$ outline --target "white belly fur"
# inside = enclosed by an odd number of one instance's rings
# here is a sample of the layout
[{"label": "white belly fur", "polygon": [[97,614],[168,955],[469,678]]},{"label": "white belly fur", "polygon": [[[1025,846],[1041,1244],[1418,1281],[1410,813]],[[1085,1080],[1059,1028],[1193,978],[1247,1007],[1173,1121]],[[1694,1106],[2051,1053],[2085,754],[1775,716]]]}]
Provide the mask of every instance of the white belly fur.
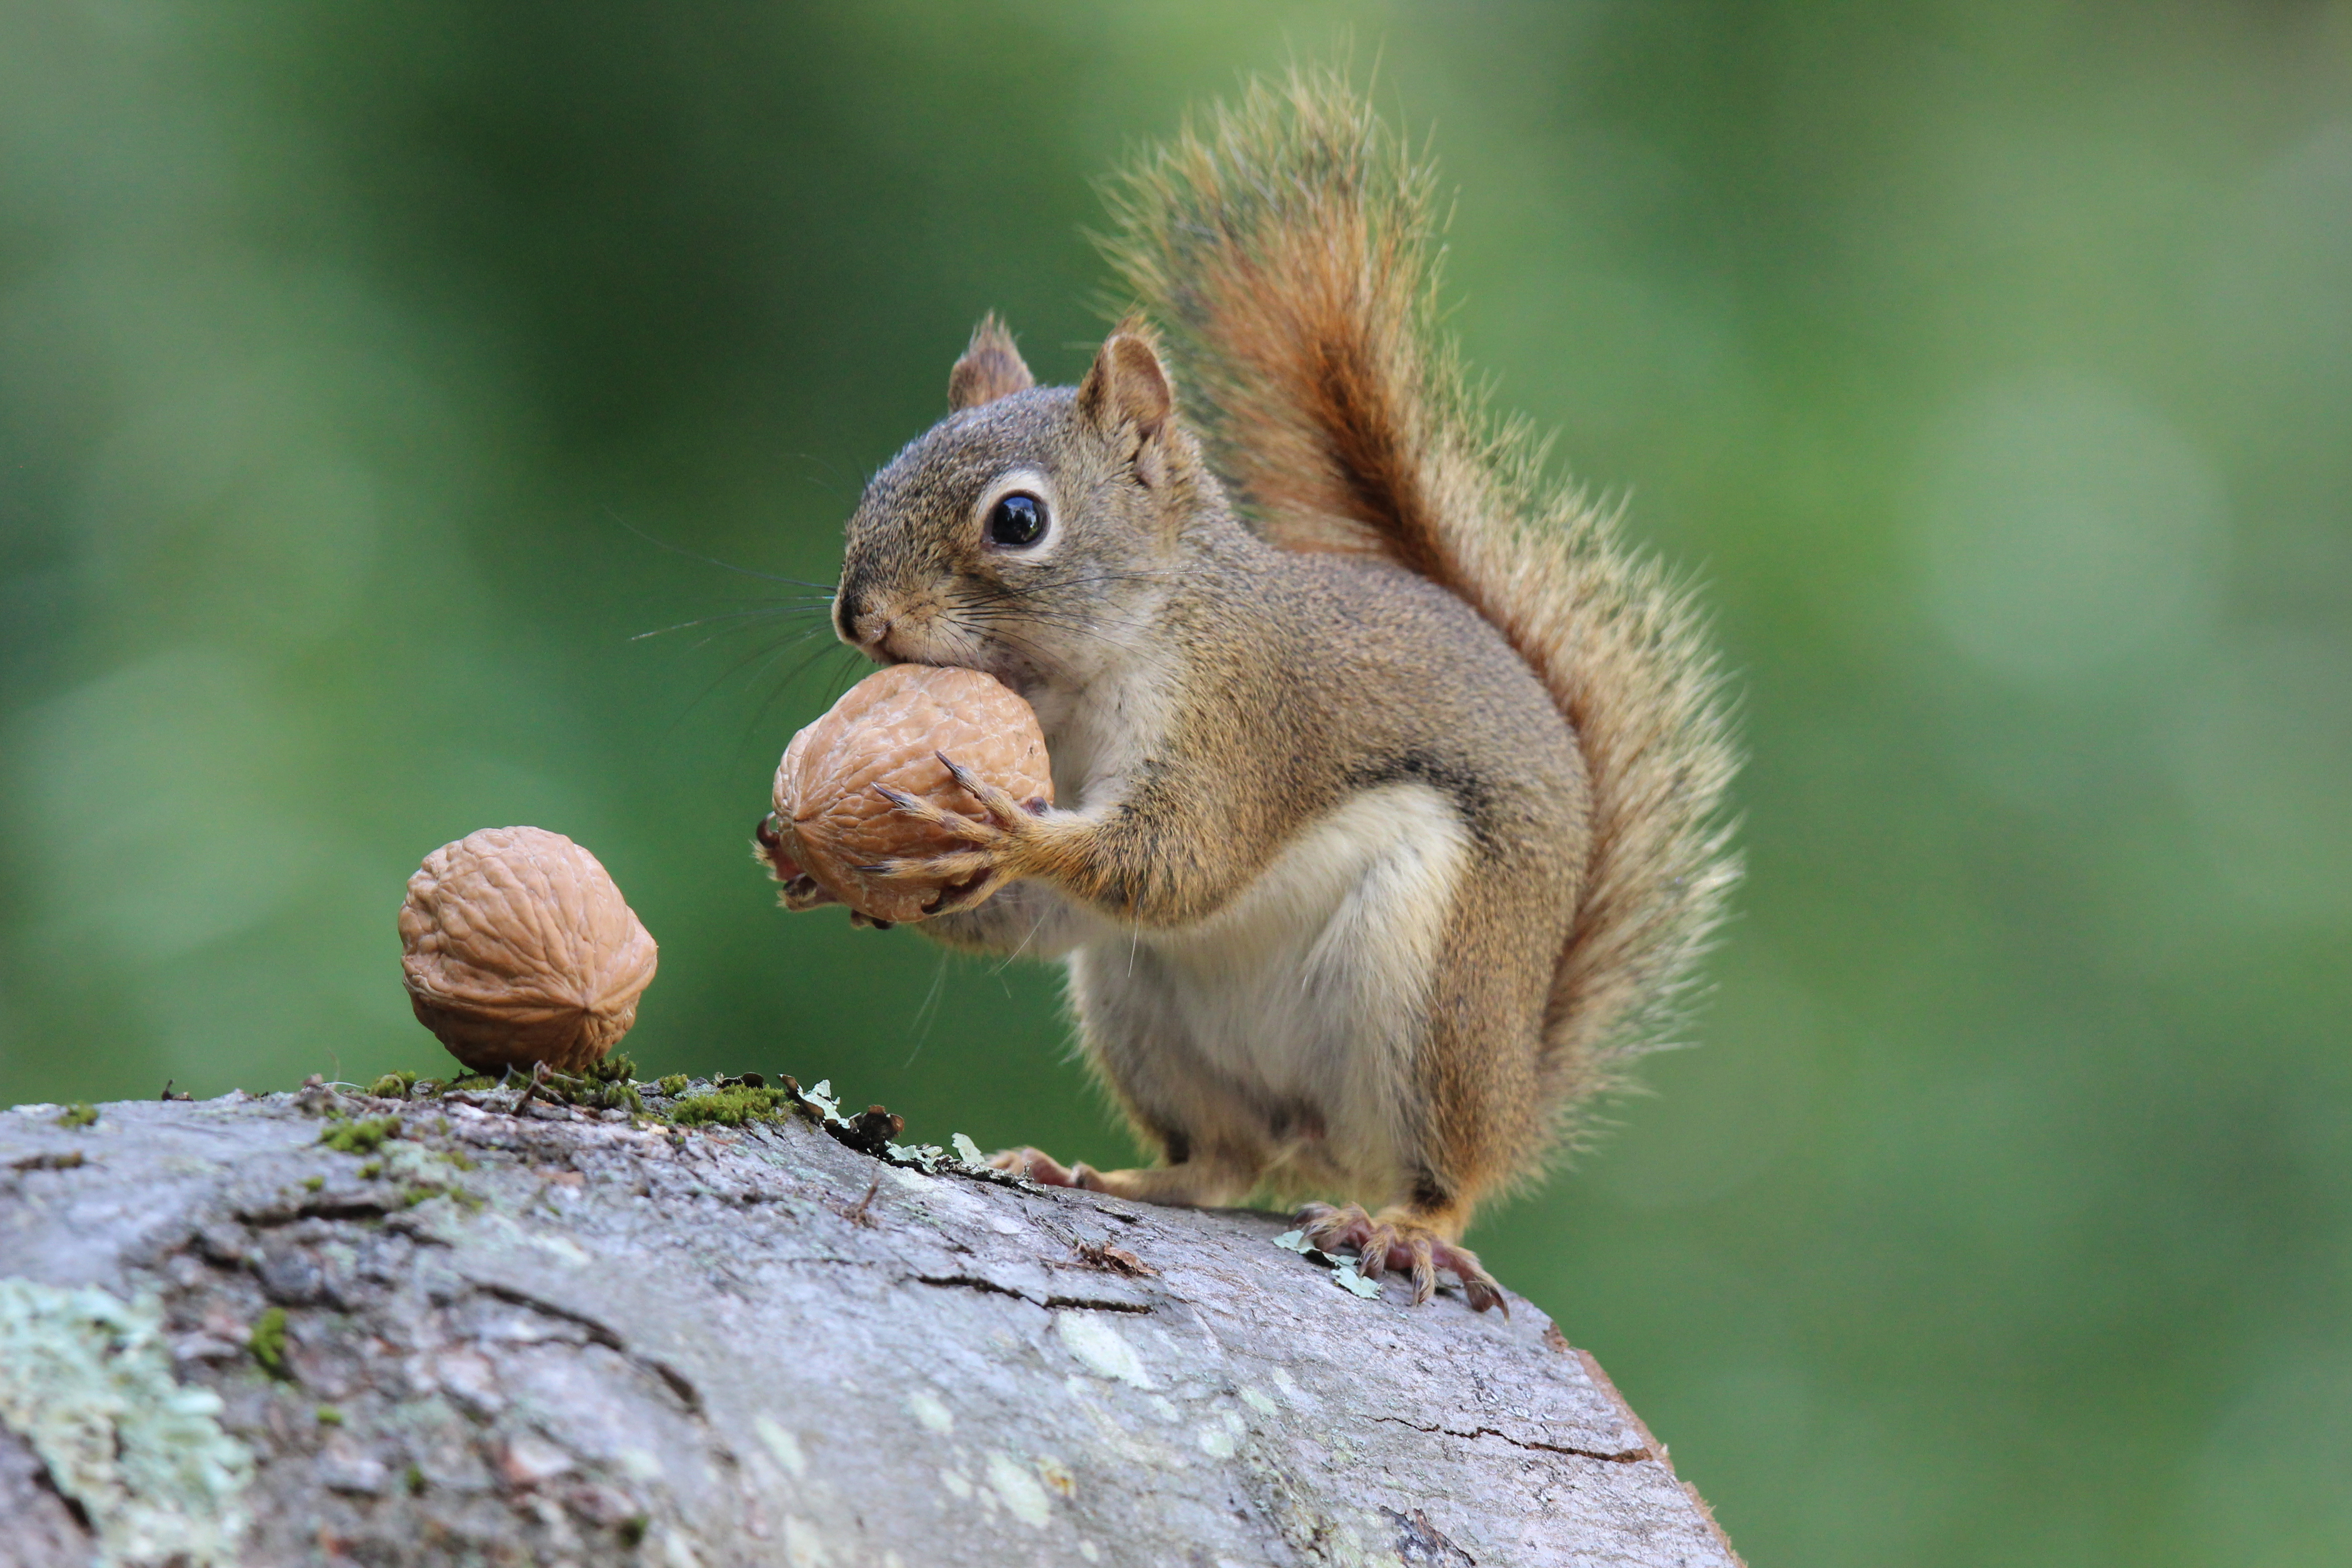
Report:
[{"label": "white belly fur", "polygon": [[[1367,791],[1316,823],[1239,896],[1198,926],[1173,932],[1098,934],[1074,963],[1074,978],[1112,1006],[1087,1010],[1116,1018],[1141,1003],[1221,1076],[1276,1102],[1303,1103],[1321,1113],[1328,1135],[1323,1147],[1302,1156],[1369,1176],[1395,1170],[1400,1143],[1397,1115],[1415,1040],[1425,1025],[1429,987],[1468,856],[1468,833],[1450,800],[1425,784],[1400,783]],[[1115,1072],[1118,1043],[1107,1041],[1106,1062]]]}]

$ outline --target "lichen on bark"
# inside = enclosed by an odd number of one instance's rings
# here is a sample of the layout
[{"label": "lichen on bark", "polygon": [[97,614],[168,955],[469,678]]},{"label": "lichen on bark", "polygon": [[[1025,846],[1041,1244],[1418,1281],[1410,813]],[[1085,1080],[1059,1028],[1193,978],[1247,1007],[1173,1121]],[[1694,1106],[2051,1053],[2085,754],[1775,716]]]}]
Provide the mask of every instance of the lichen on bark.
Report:
[{"label": "lichen on bark", "polygon": [[223,1401],[210,1389],[179,1384],[165,1343],[163,1318],[152,1294],[127,1302],[98,1286],[61,1287],[19,1278],[0,1278],[0,1420],[37,1454],[52,1486],[79,1511],[100,1563],[131,1565],[178,1561],[195,1568],[234,1563],[249,1519],[242,1498],[253,1472],[253,1454],[217,1425]]},{"label": "lichen on bark", "polygon": [[[894,1143],[896,1118],[803,1104],[780,1120],[696,1127],[478,1092],[422,1103],[320,1088],[292,1097],[109,1105],[93,1126],[61,1129],[50,1106],[0,1116],[0,1287],[37,1342],[89,1332],[79,1378],[132,1376],[130,1428],[173,1412],[173,1454],[207,1454],[216,1525],[237,1563],[1528,1563],[1727,1564],[1737,1561],[1607,1381],[1528,1304],[1475,1315],[1452,1291],[1416,1310],[1395,1283],[1365,1299],[1339,1287],[1332,1270],[1276,1245],[1279,1216],[1156,1209],[971,1173],[956,1155]],[[80,1471],[34,1437],[55,1400],[11,1393],[0,1437],[0,1514],[47,1508],[57,1563],[87,1563],[106,1527]],[[397,1116],[373,1149],[339,1150],[321,1129]]]}]

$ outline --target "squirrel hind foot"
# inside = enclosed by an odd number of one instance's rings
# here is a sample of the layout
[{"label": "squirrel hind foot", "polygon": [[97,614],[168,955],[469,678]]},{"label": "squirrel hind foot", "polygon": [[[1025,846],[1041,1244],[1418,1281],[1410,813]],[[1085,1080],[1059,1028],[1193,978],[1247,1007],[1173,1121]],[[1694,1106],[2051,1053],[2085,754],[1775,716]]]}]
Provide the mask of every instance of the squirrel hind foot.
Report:
[{"label": "squirrel hind foot", "polygon": [[1370,1215],[1360,1205],[1334,1206],[1318,1203],[1303,1206],[1296,1218],[1307,1240],[1323,1250],[1356,1252],[1358,1270],[1365,1278],[1376,1280],[1393,1269],[1406,1273],[1412,1282],[1413,1305],[1424,1304],[1435,1294],[1439,1269],[1450,1270],[1460,1280],[1467,1304],[1479,1312],[1499,1306],[1507,1319],[1510,1315],[1507,1298],[1500,1286],[1475,1256],[1405,1207],[1393,1206]]},{"label": "squirrel hind foot", "polygon": [[1080,1162],[1066,1166],[1032,1146],[996,1153],[989,1162],[994,1168],[1018,1174],[1042,1185],[1073,1187],[1129,1200],[1171,1207],[1223,1207],[1242,1202],[1257,1185],[1257,1172],[1244,1162],[1224,1159],[1200,1159],[1151,1167],[1100,1170]]},{"label": "squirrel hind foot", "polygon": [[990,1156],[987,1163],[992,1168],[1013,1174],[1043,1186],[1107,1191],[1097,1174],[1082,1161],[1066,1166],[1044,1152],[1030,1145],[999,1152]]}]

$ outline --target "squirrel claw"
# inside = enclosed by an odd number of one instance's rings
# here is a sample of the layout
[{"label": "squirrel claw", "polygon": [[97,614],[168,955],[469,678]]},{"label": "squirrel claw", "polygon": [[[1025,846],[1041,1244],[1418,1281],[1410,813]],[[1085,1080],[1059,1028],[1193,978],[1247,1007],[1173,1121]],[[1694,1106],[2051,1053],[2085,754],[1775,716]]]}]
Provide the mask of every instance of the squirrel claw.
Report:
[{"label": "squirrel claw", "polygon": [[1460,1279],[1467,1303],[1477,1312],[1498,1306],[1508,1318],[1507,1299],[1475,1255],[1402,1208],[1388,1208],[1374,1217],[1354,1203],[1340,1207],[1319,1203],[1304,1206],[1296,1218],[1307,1239],[1320,1249],[1356,1251],[1358,1271],[1368,1279],[1377,1279],[1391,1269],[1404,1270],[1412,1278],[1414,1305],[1425,1304],[1435,1292],[1438,1269],[1449,1270]]},{"label": "squirrel claw", "polygon": [[1020,845],[1036,830],[1038,814],[1023,807],[1008,792],[983,780],[941,752],[934,754],[954,780],[989,816],[979,820],[886,785],[871,786],[899,814],[917,819],[961,847],[922,858],[898,857],[855,868],[860,874],[885,881],[932,881],[961,885],[970,892],[952,892],[936,913],[946,913],[978,903],[995,888],[1016,857]]},{"label": "squirrel claw", "polygon": [[982,903],[992,896],[1002,884],[1002,877],[982,874],[960,883],[953,883],[925,910],[928,916],[956,914]]},{"label": "squirrel claw", "polygon": [[880,882],[917,881],[952,883],[965,883],[1002,866],[1000,857],[986,851],[949,852],[924,859],[899,857],[851,867],[859,875]]},{"label": "squirrel claw", "polygon": [[994,842],[1001,835],[1000,831],[988,824],[941,808],[932,802],[891,787],[878,783],[872,786],[876,793],[888,802],[897,813],[920,821],[950,839],[966,844],[982,845]]},{"label": "squirrel claw", "polygon": [[959,786],[986,810],[996,827],[1003,831],[1018,831],[1027,814],[1018,801],[1007,791],[982,779],[942,752],[935,752],[934,756]]}]

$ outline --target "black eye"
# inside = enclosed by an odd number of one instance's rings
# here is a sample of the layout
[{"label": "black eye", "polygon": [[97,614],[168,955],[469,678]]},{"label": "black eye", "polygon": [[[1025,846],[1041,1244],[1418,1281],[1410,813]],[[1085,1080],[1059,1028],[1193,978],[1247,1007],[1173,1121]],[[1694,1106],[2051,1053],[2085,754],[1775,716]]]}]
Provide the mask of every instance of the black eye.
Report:
[{"label": "black eye", "polygon": [[1046,515],[1044,504],[1038,497],[1024,493],[1013,493],[995,502],[989,517],[989,536],[992,542],[1002,547],[1019,548],[1035,544],[1046,531]]}]

